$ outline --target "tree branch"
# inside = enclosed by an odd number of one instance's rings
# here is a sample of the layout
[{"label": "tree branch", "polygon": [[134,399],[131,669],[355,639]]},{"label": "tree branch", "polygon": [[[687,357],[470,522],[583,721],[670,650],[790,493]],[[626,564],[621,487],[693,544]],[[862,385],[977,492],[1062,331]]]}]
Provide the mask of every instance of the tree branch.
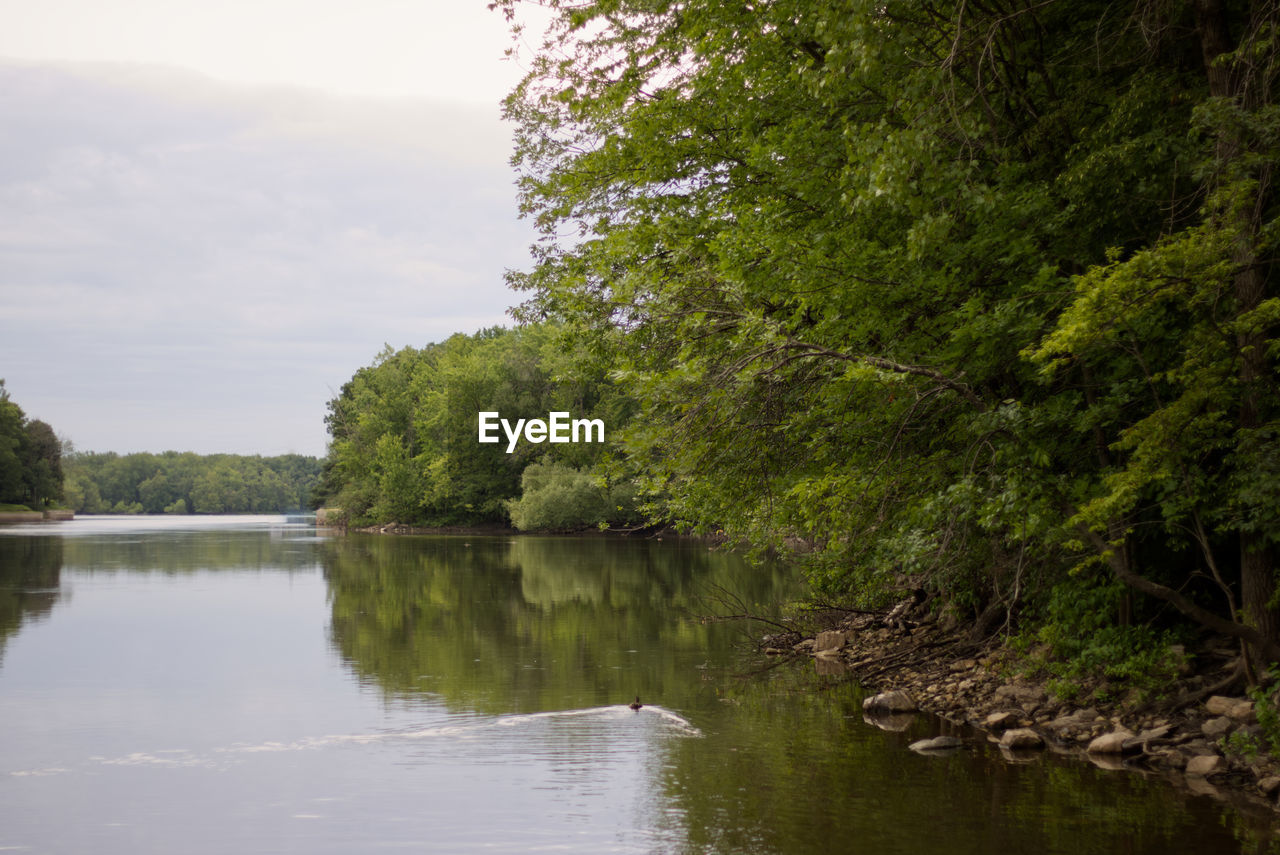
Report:
[{"label": "tree branch", "polygon": [[1180,592],[1151,580],[1132,570],[1103,537],[1083,524],[1079,524],[1076,529],[1104,555],[1116,576],[1129,587],[1169,603],[1185,615],[1208,629],[1245,641],[1266,657],[1268,661],[1280,661],[1280,646],[1254,627],[1222,617],[1196,604]]},{"label": "tree branch", "polygon": [[796,350],[807,356],[821,356],[849,362],[857,362],[892,372],[927,377],[962,396],[980,412],[984,412],[988,409],[986,403],[966,384],[947,376],[932,368],[895,362],[884,358],[857,354],[849,354],[812,344],[793,340],[788,340],[778,346],[779,349]]}]

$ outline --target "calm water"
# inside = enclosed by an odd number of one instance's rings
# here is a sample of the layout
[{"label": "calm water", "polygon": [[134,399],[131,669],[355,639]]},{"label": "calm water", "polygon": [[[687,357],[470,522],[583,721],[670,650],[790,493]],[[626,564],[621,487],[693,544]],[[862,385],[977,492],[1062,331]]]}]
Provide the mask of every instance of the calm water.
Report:
[{"label": "calm water", "polygon": [[[903,732],[885,732],[863,722],[858,687],[802,664],[748,674],[760,664],[742,650],[743,626],[699,618],[794,596],[794,581],[784,568],[753,568],[700,546],[642,541],[491,537],[324,537],[280,518],[91,518],[42,527],[0,529],[0,851],[59,853],[619,852],[624,853],[1199,853],[1272,851],[1270,819],[1154,780],[1048,756],[1013,764],[981,743],[949,757],[917,757],[905,744],[938,731],[939,723],[919,717]],[[647,704],[637,713],[624,706],[638,693]]]}]

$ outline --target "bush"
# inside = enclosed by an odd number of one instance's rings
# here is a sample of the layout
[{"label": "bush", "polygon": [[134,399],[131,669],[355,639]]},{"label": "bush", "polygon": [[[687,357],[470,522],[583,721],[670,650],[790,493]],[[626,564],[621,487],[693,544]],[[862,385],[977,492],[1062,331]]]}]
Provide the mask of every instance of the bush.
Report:
[{"label": "bush", "polygon": [[613,507],[609,490],[600,484],[591,476],[574,468],[554,463],[534,463],[527,467],[522,476],[522,496],[518,499],[509,501],[507,506],[513,526],[522,530],[575,530],[597,527],[608,522],[624,509]]},{"label": "bush", "polygon": [[1128,591],[1115,580],[1090,580],[1077,577],[1060,583],[1051,593],[1044,622],[1036,629],[1034,639],[1046,654],[1033,664],[1049,672],[1051,690],[1064,701],[1076,697],[1084,685],[1099,680],[1116,688],[1136,689],[1145,696],[1158,696],[1169,687],[1185,662],[1185,653],[1181,653],[1180,639],[1175,633],[1140,623],[1122,624],[1117,620],[1121,599]]},{"label": "bush", "polygon": [[[1255,703],[1255,713],[1257,717],[1260,737],[1271,757],[1280,757],[1280,697],[1280,684],[1273,684],[1266,687],[1258,686],[1249,692]],[[1274,662],[1270,670],[1274,674],[1277,670]]]}]

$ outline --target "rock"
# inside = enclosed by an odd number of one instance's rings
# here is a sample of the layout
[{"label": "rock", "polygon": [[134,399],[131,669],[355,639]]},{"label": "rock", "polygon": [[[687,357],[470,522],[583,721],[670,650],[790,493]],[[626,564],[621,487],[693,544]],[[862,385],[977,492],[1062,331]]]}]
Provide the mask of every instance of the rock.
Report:
[{"label": "rock", "polygon": [[863,705],[864,712],[881,713],[903,713],[916,711],[918,708],[911,696],[902,690],[893,690],[881,693],[864,700]]},{"label": "rock", "polygon": [[1175,749],[1170,748],[1166,748],[1151,755],[1151,758],[1155,761],[1156,765],[1172,769],[1181,770],[1186,766],[1187,758],[1183,753]]},{"label": "rock", "polygon": [[848,637],[846,632],[835,630],[829,630],[818,633],[814,639],[813,648],[815,653],[832,652],[840,650],[846,645]]},{"label": "rock", "polygon": [[1221,756],[1214,754],[1193,756],[1188,759],[1185,769],[1186,775],[1204,777],[1218,772],[1225,771],[1225,762]]},{"label": "rock", "polygon": [[1280,790],[1280,776],[1271,775],[1261,779],[1258,782],[1259,789],[1265,794],[1269,796],[1274,796],[1277,791]]},{"label": "rock", "polygon": [[1230,706],[1225,715],[1230,718],[1239,722],[1250,723],[1256,720],[1254,702],[1250,700],[1239,700]]},{"label": "rock", "polygon": [[1164,739],[1173,729],[1171,725],[1165,724],[1144,730],[1135,736],[1125,740],[1122,751],[1128,752],[1132,751],[1136,752],[1140,751],[1147,752],[1149,744],[1155,741]]},{"label": "rock", "polygon": [[1012,727],[1018,723],[1018,715],[1012,712],[1003,711],[1001,712],[993,712],[986,717],[983,723],[984,727],[991,730],[1004,730]]},{"label": "rock", "polygon": [[922,753],[953,750],[962,747],[963,741],[956,737],[943,735],[928,739],[918,740],[909,746],[910,750]]},{"label": "rock", "polygon": [[1133,734],[1125,731],[1114,731],[1094,738],[1087,747],[1087,753],[1094,754],[1120,754],[1135,747],[1140,747],[1140,743],[1135,746],[1126,747],[1132,740]]},{"label": "rock", "polygon": [[1206,738],[1212,740],[1216,740],[1225,736],[1234,728],[1235,724],[1232,719],[1224,715],[1204,721],[1201,726],[1201,731]]},{"label": "rock", "polygon": [[1035,730],[1028,728],[1017,728],[1005,732],[1001,738],[1000,743],[1001,747],[1013,749],[1036,749],[1045,746],[1042,738]]},{"label": "rock", "polygon": [[966,659],[953,662],[949,667],[950,672],[961,672],[971,670],[977,666],[977,661],[973,659]]},{"label": "rock", "polygon": [[1142,744],[1165,738],[1172,730],[1172,726],[1166,723],[1148,729],[1142,730],[1134,739],[1135,743]]},{"label": "rock", "polygon": [[1051,730],[1057,732],[1079,727],[1085,727],[1092,724],[1095,716],[1093,710],[1079,710],[1071,714],[1060,716],[1046,723],[1046,727]]},{"label": "rock", "polygon": [[1236,702],[1236,699],[1224,696],[1216,695],[1209,698],[1204,705],[1207,712],[1214,716],[1222,716],[1227,714],[1227,710]]},{"label": "rock", "polygon": [[1045,693],[1042,688],[1035,686],[1015,684],[1008,684],[998,688],[994,694],[995,702],[1002,704],[1016,704],[1025,710],[1037,706],[1045,700]]},{"label": "rock", "polygon": [[813,653],[815,643],[813,639],[804,639],[793,646],[793,650],[798,653]]}]

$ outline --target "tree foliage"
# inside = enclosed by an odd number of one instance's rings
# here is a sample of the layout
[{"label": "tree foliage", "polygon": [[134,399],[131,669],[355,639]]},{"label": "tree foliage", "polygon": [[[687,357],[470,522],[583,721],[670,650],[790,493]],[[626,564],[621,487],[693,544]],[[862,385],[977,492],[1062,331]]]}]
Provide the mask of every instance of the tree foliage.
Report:
[{"label": "tree foliage", "polygon": [[28,419],[21,407],[11,400],[4,386],[4,381],[0,378],[0,504],[22,505],[38,511],[62,499],[61,444],[51,427],[43,421]]},{"label": "tree foliage", "polygon": [[68,456],[65,475],[66,502],[77,511],[85,513],[211,514],[270,513],[313,507],[323,465],[316,458],[292,454],[272,457],[166,452],[159,454],[74,453]]},{"label": "tree foliage", "polygon": [[[545,461],[581,474],[608,461],[610,431],[624,423],[632,406],[629,398],[619,393],[600,365],[565,341],[555,326],[533,325],[517,330],[493,328],[470,335],[461,334],[423,348],[384,349],[373,365],[360,369],[329,405],[329,499],[358,524],[393,521],[437,525],[507,524],[509,502],[521,495],[521,480],[529,465]],[[552,443],[519,442],[509,454],[507,438],[492,444],[478,442],[478,413],[495,412],[513,424],[519,419],[546,419],[552,411],[569,412],[576,418],[599,418],[606,426],[605,442]],[[587,516],[521,517],[531,528],[578,528],[626,515],[593,510]]]},{"label": "tree foliage", "polygon": [[[549,0],[555,18],[505,110],[516,126],[522,209],[542,231],[531,269],[510,277],[529,296],[520,317],[565,323],[598,353],[608,353],[641,407],[626,437],[627,465],[667,518],[698,530],[721,529],[756,545],[805,538],[817,547],[813,577],[823,589],[874,599],[904,585],[926,587],[973,611],[981,627],[1024,608],[1045,608],[1059,583],[1109,588],[1115,578],[1209,626],[1247,640],[1262,658],[1280,658],[1274,594],[1278,454],[1276,208],[1271,179],[1280,133],[1274,102],[1279,13],[1274,2],[1035,0],[872,0],[656,3],[651,0]],[[520,0],[496,2],[516,20]]]}]

